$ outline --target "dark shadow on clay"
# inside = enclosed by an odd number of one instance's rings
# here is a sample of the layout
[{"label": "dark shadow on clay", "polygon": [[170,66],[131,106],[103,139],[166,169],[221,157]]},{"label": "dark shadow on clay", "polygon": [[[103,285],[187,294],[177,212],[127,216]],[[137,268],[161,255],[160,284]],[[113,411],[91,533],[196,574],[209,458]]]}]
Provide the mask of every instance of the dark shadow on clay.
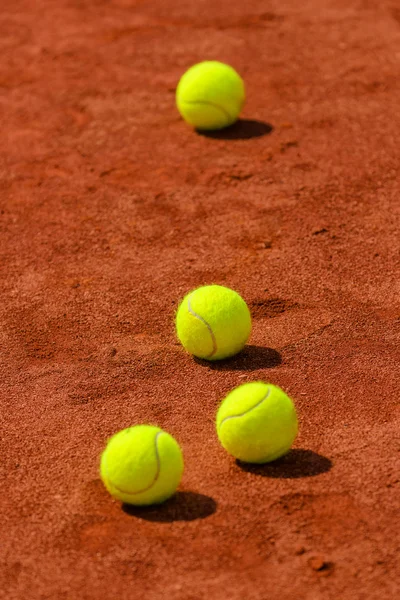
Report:
[{"label": "dark shadow on clay", "polygon": [[200,359],[195,357],[194,359],[197,363],[208,367],[213,370],[224,371],[252,371],[256,370],[276,367],[282,363],[282,358],[279,352],[271,348],[252,345],[247,345],[240,353],[226,360],[210,361]]},{"label": "dark shadow on clay", "polygon": [[201,494],[193,492],[182,492],[176,493],[173,497],[162,504],[149,506],[139,507],[126,504],[122,505],[122,510],[127,514],[134,517],[148,521],[154,522],[169,523],[177,521],[192,521],[206,518],[215,513],[217,508],[217,504],[211,497]]},{"label": "dark shadow on clay", "polygon": [[270,134],[273,130],[273,126],[267,123],[256,120],[240,119],[237,122],[230,126],[220,130],[213,131],[197,130],[197,134],[214,139],[233,140],[246,140],[264,136]]},{"label": "dark shadow on clay", "polygon": [[247,463],[237,460],[236,463],[242,470],[252,474],[268,478],[291,479],[310,477],[316,476],[329,471],[332,467],[332,463],[330,459],[319,454],[311,450],[297,449],[292,449],[287,455],[273,462],[261,465]]}]

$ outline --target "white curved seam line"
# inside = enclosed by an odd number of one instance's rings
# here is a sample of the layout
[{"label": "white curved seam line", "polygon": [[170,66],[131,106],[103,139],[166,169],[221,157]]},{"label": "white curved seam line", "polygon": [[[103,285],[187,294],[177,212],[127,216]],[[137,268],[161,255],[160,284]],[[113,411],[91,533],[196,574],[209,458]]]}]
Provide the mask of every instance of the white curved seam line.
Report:
[{"label": "white curved seam line", "polygon": [[111,484],[114,488],[125,495],[134,496],[141,494],[150,490],[157,481],[159,477],[160,473],[161,466],[159,454],[157,444],[158,437],[164,433],[161,431],[156,434],[155,441],[155,449],[157,465],[157,469],[154,477],[152,482],[145,488],[135,492],[126,491],[120,488],[111,482]]},{"label": "white curved seam line", "polygon": [[252,407],[240,414],[236,415],[234,415],[224,418],[220,424],[220,428],[227,420],[238,418],[246,415],[253,410],[260,406],[268,397],[270,393],[270,388],[269,388],[265,396]]},{"label": "white curved seam line", "polygon": [[233,120],[232,119],[231,115],[224,108],[219,105],[212,102],[206,101],[196,100],[198,101],[183,101],[184,104],[195,105],[197,104],[206,106],[210,106],[215,108],[219,110],[225,115],[228,120],[229,121]]},{"label": "white curved seam line", "polygon": [[190,314],[201,321],[207,328],[209,332],[212,339],[213,348],[212,352],[206,357],[208,358],[212,357],[217,351],[217,345],[214,333],[213,332],[211,327],[201,315],[197,314],[192,308],[190,303],[190,299],[188,299],[188,309]]}]

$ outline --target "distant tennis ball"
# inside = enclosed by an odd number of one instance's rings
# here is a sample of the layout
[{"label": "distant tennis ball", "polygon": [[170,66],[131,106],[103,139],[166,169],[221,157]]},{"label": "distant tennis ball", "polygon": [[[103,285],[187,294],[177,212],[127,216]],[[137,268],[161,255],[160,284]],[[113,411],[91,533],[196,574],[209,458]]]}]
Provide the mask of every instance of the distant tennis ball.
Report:
[{"label": "distant tennis ball", "polygon": [[187,295],[180,304],[176,317],[176,328],[178,337],[183,346],[188,352],[197,357],[210,360],[223,359],[235,355],[244,347],[251,333],[251,315],[246,303],[239,294],[229,288],[217,285],[210,285],[198,288]]},{"label": "distant tennis ball", "polygon": [[254,463],[265,463],[275,460],[288,452],[298,432],[298,422],[295,407],[292,400],[277,386],[261,382],[253,382],[241,385],[229,393],[220,406],[217,413],[216,424],[218,437],[223,447],[232,455],[243,462]]},{"label": "distant tennis ball", "polygon": [[233,68],[223,63],[215,61],[205,61],[192,66],[182,77],[179,82],[176,93],[176,100],[178,109],[183,119],[195,128],[201,130],[216,130],[224,128],[234,123],[238,118],[245,101],[245,89],[243,80]]},{"label": "distant tennis ball", "polygon": [[158,427],[145,425],[138,425],[122,430],[111,437],[101,457],[100,472],[103,483],[112,496],[125,503],[140,506],[160,503],[167,499],[174,494],[180,482],[183,470],[183,459],[181,449],[173,437]]}]

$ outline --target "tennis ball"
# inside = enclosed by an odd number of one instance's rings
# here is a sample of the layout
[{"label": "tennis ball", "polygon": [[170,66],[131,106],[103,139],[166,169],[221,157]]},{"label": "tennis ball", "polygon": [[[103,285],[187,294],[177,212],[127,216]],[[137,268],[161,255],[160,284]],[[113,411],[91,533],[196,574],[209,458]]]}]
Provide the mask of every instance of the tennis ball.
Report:
[{"label": "tennis ball", "polygon": [[251,333],[251,316],[247,305],[240,295],[228,288],[217,285],[210,285],[201,287],[189,293],[180,304],[176,317],[176,328],[178,337],[184,348],[190,353],[197,357],[210,360],[223,359],[235,355],[244,347]]},{"label": "tennis ball", "polygon": [[245,90],[243,80],[233,68],[223,63],[215,61],[205,61],[192,66],[181,78],[177,87],[176,96],[177,107],[183,119],[195,128],[201,130],[216,130],[224,128],[234,123],[238,118],[245,100]]},{"label": "tennis ball", "polygon": [[291,399],[277,386],[261,382],[253,382],[241,385],[230,392],[221,404],[217,413],[216,424],[218,437],[223,447],[236,458],[244,462],[255,463],[265,463],[275,460],[288,452],[298,432],[298,422],[295,407]]},{"label": "tennis ball", "polygon": [[183,459],[180,447],[173,437],[158,427],[146,425],[138,425],[122,430],[111,437],[101,457],[100,466],[100,475],[105,486],[112,496],[125,503],[140,506],[160,503],[167,499],[174,494],[179,484],[183,470]]}]

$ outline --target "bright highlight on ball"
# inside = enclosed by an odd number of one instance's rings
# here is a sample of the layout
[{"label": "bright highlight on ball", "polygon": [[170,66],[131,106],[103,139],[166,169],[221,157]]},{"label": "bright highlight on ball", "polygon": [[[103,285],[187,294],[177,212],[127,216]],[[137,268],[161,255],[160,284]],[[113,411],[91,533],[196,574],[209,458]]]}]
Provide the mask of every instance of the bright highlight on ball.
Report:
[{"label": "bright highlight on ball", "polygon": [[112,496],[124,503],[140,506],[161,503],[174,494],[180,482],[183,471],[183,459],[181,449],[173,437],[158,427],[143,425],[137,425],[116,433],[109,441],[101,457],[100,472],[103,483]]},{"label": "bright highlight on ball", "polygon": [[197,64],[190,68],[182,77],[179,82],[176,93],[176,99],[177,107],[183,119],[193,127],[200,130],[218,130],[233,124],[238,118],[245,101],[245,87],[242,79],[233,68],[223,63],[215,61],[206,61]]},{"label": "bright highlight on ball", "polygon": [[223,447],[234,457],[244,462],[253,463],[265,463],[270,462],[282,456],[288,452],[298,432],[298,422],[295,407],[291,399],[277,386],[261,382],[253,382],[239,386],[229,393],[220,406],[217,413],[216,424],[218,437]]},{"label": "bright highlight on ball", "polygon": [[193,355],[200,358],[210,360],[217,360],[230,357],[238,353],[245,345],[251,333],[251,316],[246,303],[237,292],[223,286],[215,285],[201,287],[188,294],[183,300],[179,307],[176,318],[176,328],[178,337],[184,348]]}]

